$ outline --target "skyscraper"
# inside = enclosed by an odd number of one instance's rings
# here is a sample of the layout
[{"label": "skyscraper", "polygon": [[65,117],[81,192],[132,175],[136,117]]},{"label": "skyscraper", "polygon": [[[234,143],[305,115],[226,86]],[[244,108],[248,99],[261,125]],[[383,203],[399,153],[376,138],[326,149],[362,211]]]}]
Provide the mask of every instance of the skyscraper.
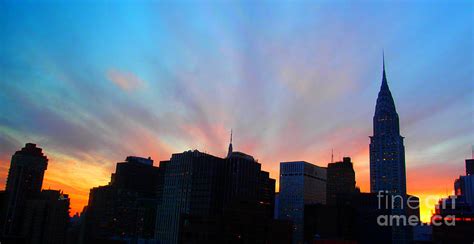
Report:
[{"label": "skyscraper", "polygon": [[[404,205],[406,201],[406,183],[404,138],[400,135],[399,118],[392,95],[387,82],[384,59],[383,61],[383,71],[381,87],[377,99],[375,113],[373,119],[373,136],[370,137],[370,187],[372,193],[377,193],[381,191],[395,197],[391,207],[392,215],[400,216],[408,214]],[[392,228],[392,243],[408,243],[411,238],[411,230],[408,226],[394,225]]]},{"label": "skyscraper", "polygon": [[295,162],[284,162],[280,163],[280,182],[279,205],[279,219],[291,220],[293,223],[293,244],[303,243],[304,235],[304,206],[307,204],[326,203],[326,168],[321,167],[302,161]]},{"label": "skyscraper", "polygon": [[6,236],[19,236],[21,231],[24,213],[27,201],[40,193],[42,186],[44,174],[47,167],[48,161],[47,157],[44,155],[41,148],[36,147],[36,144],[31,143],[27,143],[25,147],[15,153],[12,157],[6,187],[7,200],[6,209],[6,218],[3,231]]},{"label": "skyscraper", "polygon": [[385,63],[383,60],[383,74],[381,87],[378,95],[375,112],[373,119],[373,136],[370,137],[370,186],[372,194],[381,191],[388,191],[389,193],[404,196],[406,195],[405,151],[404,147],[403,138],[400,134],[399,123],[399,117],[395,107],[395,103],[388,85],[385,68]]}]

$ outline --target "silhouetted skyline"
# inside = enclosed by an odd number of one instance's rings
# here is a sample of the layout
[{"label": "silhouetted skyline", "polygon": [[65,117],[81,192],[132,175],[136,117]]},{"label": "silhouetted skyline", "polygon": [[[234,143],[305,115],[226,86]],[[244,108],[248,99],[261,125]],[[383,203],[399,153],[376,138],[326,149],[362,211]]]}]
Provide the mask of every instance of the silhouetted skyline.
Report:
[{"label": "silhouetted skyline", "polygon": [[472,5],[468,3],[398,3],[390,2],[353,4],[349,2],[311,4],[291,3],[253,5],[249,3],[216,3],[197,7],[179,3],[124,3],[112,6],[104,3],[89,4],[83,3],[16,3],[6,1],[0,8],[0,67],[0,187],[4,186],[11,155],[27,142],[34,142],[44,148],[50,160],[42,188],[61,189],[70,194],[72,212],[81,211],[87,200],[90,187],[107,184],[117,161],[128,155],[150,156],[157,161],[167,159],[171,153],[195,149],[222,156],[226,156],[229,131],[233,127],[234,141],[241,150],[255,156],[272,178],[278,179],[279,161],[305,160],[322,166],[330,162],[331,148],[335,149],[336,161],[345,156],[352,156],[358,186],[364,191],[369,191],[369,159],[368,146],[374,102],[380,85],[381,51],[385,49],[392,93],[397,99],[397,111],[403,115],[400,122],[407,147],[406,158],[408,192],[417,195],[446,195],[454,177],[465,171],[459,162],[469,155],[474,133],[472,126],[473,102],[473,42]]}]

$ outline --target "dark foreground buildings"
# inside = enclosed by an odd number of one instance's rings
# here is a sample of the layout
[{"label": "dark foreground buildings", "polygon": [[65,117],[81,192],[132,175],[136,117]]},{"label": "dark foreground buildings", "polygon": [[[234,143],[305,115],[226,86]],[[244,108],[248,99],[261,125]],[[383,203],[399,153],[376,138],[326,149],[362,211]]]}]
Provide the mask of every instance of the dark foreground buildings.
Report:
[{"label": "dark foreground buildings", "polygon": [[350,157],[344,157],[342,161],[333,163],[329,163],[327,169],[327,204],[332,205],[337,204],[338,200],[344,200],[345,198],[349,198],[356,192],[356,188],[355,173],[353,168],[353,164]]},{"label": "dark foreground buildings", "polygon": [[311,243],[315,241],[326,241],[329,243],[368,243],[372,244],[385,243],[391,243],[392,235],[392,231],[391,227],[378,225],[377,220],[378,216],[390,214],[390,210],[384,207],[379,208],[377,195],[372,193],[355,193],[349,197],[345,196],[344,201],[339,204],[327,205],[319,204],[309,205],[305,205],[305,228],[304,230],[306,243]]},{"label": "dark foreground buildings", "polygon": [[27,143],[25,147],[15,153],[12,157],[5,191],[0,196],[2,198],[0,226],[0,242],[5,243],[64,243],[69,219],[69,200],[68,195],[56,190],[41,190],[45,171],[47,167],[48,161],[47,157],[43,154],[42,149],[31,143]]},{"label": "dark foreground buildings", "polygon": [[433,242],[438,244],[445,243],[474,243],[474,175],[472,170],[474,159],[466,159],[466,176],[461,176],[454,182],[455,195],[444,199],[441,199],[435,209],[435,214],[432,218],[434,221],[442,224],[433,225]]},{"label": "dark foreground buildings", "polygon": [[252,156],[239,152],[234,152],[230,143],[227,158],[221,158],[195,150],[173,154],[169,160],[160,162],[159,167],[154,166],[151,159],[128,156],[126,162],[117,164],[117,169],[108,185],[91,189],[89,203],[81,217],[81,230],[73,233],[79,232],[78,243],[105,242],[112,243],[291,243],[291,222],[273,220],[275,180],[269,178],[269,173],[261,170],[261,165]]}]

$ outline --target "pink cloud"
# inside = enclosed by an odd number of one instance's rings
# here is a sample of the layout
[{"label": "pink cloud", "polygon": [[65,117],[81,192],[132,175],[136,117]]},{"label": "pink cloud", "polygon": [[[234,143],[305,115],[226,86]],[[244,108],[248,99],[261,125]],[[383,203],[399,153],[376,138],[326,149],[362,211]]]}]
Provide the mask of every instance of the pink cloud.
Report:
[{"label": "pink cloud", "polygon": [[107,78],[124,91],[130,91],[135,90],[141,87],[146,83],[138,77],[138,76],[133,73],[129,72],[125,72],[113,69],[112,69],[107,72]]}]

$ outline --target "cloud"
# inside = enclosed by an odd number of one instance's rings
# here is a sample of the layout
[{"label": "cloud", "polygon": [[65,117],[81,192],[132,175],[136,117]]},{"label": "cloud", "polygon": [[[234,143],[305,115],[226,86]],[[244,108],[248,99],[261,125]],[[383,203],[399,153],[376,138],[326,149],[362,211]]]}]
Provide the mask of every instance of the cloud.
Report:
[{"label": "cloud", "polygon": [[138,89],[144,86],[145,82],[142,80],[136,75],[134,73],[121,71],[113,69],[112,69],[107,72],[107,78],[111,81],[121,89],[128,92],[131,91]]}]

